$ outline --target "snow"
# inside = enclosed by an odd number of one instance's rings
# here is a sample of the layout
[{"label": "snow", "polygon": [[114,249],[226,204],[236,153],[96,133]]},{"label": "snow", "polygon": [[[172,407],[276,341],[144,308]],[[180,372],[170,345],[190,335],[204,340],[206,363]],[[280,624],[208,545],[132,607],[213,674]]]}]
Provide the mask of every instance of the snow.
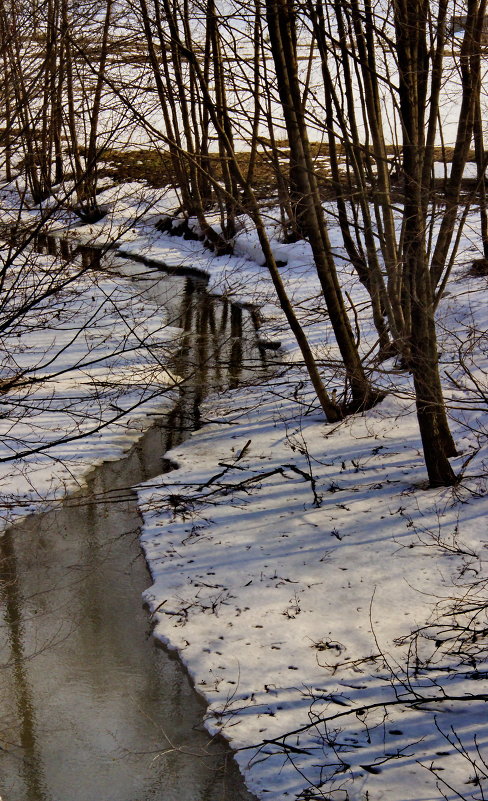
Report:
[{"label": "snow", "polygon": [[[428,489],[409,376],[387,363],[376,381],[392,391],[378,407],[335,424],[325,424],[300,367],[300,357],[276,304],[254,232],[242,227],[233,256],[214,258],[199,243],[157,233],[153,222],[171,206],[172,197],[152,194],[148,214],[143,216],[145,189],[135,185],[108,189],[101,199],[110,209],[109,216],[96,225],[77,227],[71,219],[70,237],[118,242],[119,252],[174,267],[191,266],[209,274],[210,288],[245,302],[260,302],[264,316],[263,336],[282,341],[281,357],[267,383],[257,383],[208,397],[201,413],[212,421],[166,455],[179,467],[137,489],[144,520],[142,543],[154,582],[145,593],[156,637],[178,653],[208,705],[206,726],[228,738],[249,788],[261,799],[312,798],[405,801],[484,797],[480,785],[487,776],[486,553],[486,374],[486,278],[467,277],[466,265],[476,256],[467,228],[461,254],[438,312],[441,365],[453,432],[461,453],[452,463],[464,476],[457,488]],[[152,268],[116,260],[117,273],[83,274],[56,306],[64,324],[26,328],[15,351],[19,366],[37,361],[45,381],[31,391],[30,406],[36,410],[11,427],[3,417],[3,448],[44,441],[76,428],[78,415],[92,415],[93,389],[109,378],[111,391],[102,395],[104,416],[110,402],[135,411],[83,439],[55,446],[45,453],[2,464],[2,477],[11,494],[11,513],[37,508],[39,499],[66,491],[94,461],[117,456],[147,423],[174,377],[164,371],[165,350],[154,360],[141,345],[162,341],[170,349],[177,331],[132,275]],[[342,392],[344,378],[337,366],[337,349],[323,313],[307,244],[284,245],[273,239],[276,257],[286,263],[281,272],[325,371],[329,388]],[[368,321],[363,291],[344,261],[344,280],[365,327]],[[62,350],[79,319],[85,321],[85,336]],[[366,354],[376,336],[365,328],[360,348]],[[470,637],[463,638],[461,626],[470,618]],[[51,352],[57,352],[56,370],[46,360]],[[73,398],[73,413],[65,410],[65,397]],[[339,238],[331,228],[333,247],[340,248]],[[48,269],[51,256],[37,257]],[[123,354],[114,345],[123,339]]]},{"label": "snow", "polygon": [[[178,331],[161,306],[147,298],[147,285],[159,280],[159,274],[145,270],[146,285],[137,280],[120,282],[119,272],[125,266],[114,259],[110,270],[84,270],[78,260],[67,266],[58,256],[28,250],[17,256],[8,272],[4,295],[7,299],[2,310],[2,379],[20,376],[21,380],[2,396],[2,415],[0,419],[0,477],[3,488],[3,500],[0,514],[5,525],[17,517],[37,510],[50,501],[79,486],[82,475],[101,460],[118,458],[149,424],[147,415],[174,401],[174,388],[179,381],[166,366]],[[71,279],[62,290],[29,308],[30,299],[36,294],[47,290],[69,273]],[[35,214],[24,213],[24,224],[35,219]],[[4,324],[10,314],[12,325]],[[3,198],[8,211],[8,197]],[[3,251],[2,259],[10,255]]]},{"label": "snow", "polygon": [[[426,698],[486,691],[486,681],[473,683],[467,670],[452,676],[439,670],[416,674],[408,664],[407,647],[397,641],[433,618],[439,602],[465,592],[464,582],[453,587],[453,575],[481,564],[487,499],[464,497],[465,507],[454,503],[452,490],[425,491],[425,475],[415,423],[405,401],[390,399],[376,409],[335,426],[325,426],[316,413],[300,415],[290,387],[288,398],[272,386],[235,391],[212,406],[212,414],[233,425],[210,425],[168,455],[180,469],[140,490],[145,526],[142,540],[155,582],[145,596],[156,621],[155,634],[173,648],[177,648],[209,705],[207,725],[211,731],[221,730],[238,751],[237,758],[251,789],[261,798],[296,798],[305,786],[324,784],[321,797],[362,797],[403,799],[438,798],[436,775],[427,768],[434,763],[463,792],[472,767],[445,742],[452,724],[468,749],[476,732],[485,743],[482,727],[487,716],[482,704],[450,704],[438,711],[434,704],[421,712],[398,707],[374,709],[363,716],[354,711],[378,703],[412,699],[417,692]],[[248,747],[307,726],[311,728],[286,740],[296,751],[284,755],[278,744],[253,750]],[[328,725],[313,725],[316,718],[343,713],[346,707],[354,712]]]}]

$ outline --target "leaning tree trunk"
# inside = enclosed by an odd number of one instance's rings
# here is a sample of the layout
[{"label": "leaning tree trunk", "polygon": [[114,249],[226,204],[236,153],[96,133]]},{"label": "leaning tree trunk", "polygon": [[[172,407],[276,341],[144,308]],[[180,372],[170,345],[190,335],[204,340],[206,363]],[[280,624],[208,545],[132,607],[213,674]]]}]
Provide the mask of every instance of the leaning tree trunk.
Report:
[{"label": "leaning tree trunk", "polygon": [[352,401],[349,407],[351,411],[369,406],[374,400],[374,394],[364,372],[344,303],[336,272],[319,192],[314,172],[298,77],[293,0],[266,0],[268,26],[280,97],[287,130],[290,150],[290,180],[295,198],[297,225],[307,237],[311,246],[318,275],[331,323],[346,370],[351,389]]}]

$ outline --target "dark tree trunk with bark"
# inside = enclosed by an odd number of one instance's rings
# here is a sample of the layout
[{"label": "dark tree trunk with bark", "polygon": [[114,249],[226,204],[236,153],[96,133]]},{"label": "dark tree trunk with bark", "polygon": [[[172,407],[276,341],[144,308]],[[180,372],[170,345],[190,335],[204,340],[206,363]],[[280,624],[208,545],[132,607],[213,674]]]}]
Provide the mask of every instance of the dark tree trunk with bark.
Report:
[{"label": "dark tree trunk with bark", "polygon": [[403,261],[410,292],[411,326],[409,361],[414,381],[417,414],[430,486],[453,485],[457,479],[447,458],[457,454],[449,429],[439,374],[433,296],[425,244],[425,223],[422,180],[425,145],[424,122],[425,96],[427,81],[427,65],[425,31],[427,15],[427,0],[396,0],[395,15],[399,72],[400,107],[403,132],[403,167],[405,183]]}]

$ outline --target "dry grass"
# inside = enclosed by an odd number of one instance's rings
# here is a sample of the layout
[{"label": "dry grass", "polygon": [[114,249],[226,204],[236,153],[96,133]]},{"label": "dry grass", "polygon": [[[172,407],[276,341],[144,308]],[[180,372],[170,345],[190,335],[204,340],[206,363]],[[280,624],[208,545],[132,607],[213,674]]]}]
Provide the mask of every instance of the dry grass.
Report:
[{"label": "dry grass", "polygon": [[[155,188],[170,186],[176,182],[170,154],[165,150],[153,148],[135,149],[107,150],[99,156],[98,169],[99,176],[110,176],[115,182],[144,181]],[[256,157],[252,181],[253,189],[259,199],[265,199],[276,195],[276,175],[278,170],[288,175],[290,154],[287,140],[278,142],[276,151],[273,156],[266,140],[262,140],[262,145]],[[323,197],[331,197],[333,191],[328,160],[329,150],[327,143],[312,143],[311,147],[316,173]],[[211,152],[208,157],[214,178],[220,181],[222,177],[222,164],[218,152]],[[247,176],[250,160],[250,151],[237,152],[237,161],[243,174]],[[435,148],[435,160],[441,162],[450,162],[453,152],[452,148]],[[400,165],[401,157],[399,150],[394,146],[388,146],[387,153],[392,162]],[[343,148],[338,147],[338,153],[340,162],[344,155]],[[347,183],[345,178],[344,189],[353,189]],[[474,152],[470,152],[469,159],[474,161]]]}]

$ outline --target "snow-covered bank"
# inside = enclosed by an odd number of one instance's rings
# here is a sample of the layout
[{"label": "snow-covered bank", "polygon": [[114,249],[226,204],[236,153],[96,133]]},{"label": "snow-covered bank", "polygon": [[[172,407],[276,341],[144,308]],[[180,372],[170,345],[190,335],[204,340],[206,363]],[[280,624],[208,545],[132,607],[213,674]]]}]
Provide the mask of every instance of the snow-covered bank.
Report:
[{"label": "snow-covered bank", "polygon": [[[322,421],[301,371],[290,370],[264,386],[238,390],[207,402],[202,415],[215,421],[168,454],[179,469],[139,490],[145,525],[142,541],[155,583],[145,595],[155,622],[155,634],[179,653],[209,705],[209,731],[222,731],[234,748],[249,787],[261,798],[413,799],[476,798],[486,777],[486,704],[488,687],[486,666],[486,406],[483,397],[488,361],[479,334],[486,331],[486,279],[470,279],[461,263],[454,274],[439,313],[441,358],[453,430],[461,455],[452,464],[465,475],[458,489],[428,490],[409,378],[393,368],[376,378],[392,391],[379,407],[330,427]],[[290,246],[284,275],[317,349],[333,363],[335,350],[320,314],[316,315],[317,292],[306,246]],[[159,258],[173,262],[197,246],[162,240],[153,246]],[[239,264],[237,285],[256,287],[260,269],[250,261]],[[227,274],[229,259],[210,261],[202,250],[208,272],[215,268],[214,283]],[[290,337],[281,330],[290,363],[299,358]],[[351,275],[345,277],[354,300],[360,305],[362,293]],[[239,242],[238,253],[252,255],[252,236]],[[267,305],[275,330],[280,332],[280,312]],[[340,387],[340,377],[330,368],[330,385]]]},{"label": "snow-covered bank", "polygon": [[[150,422],[149,414],[174,404],[177,379],[167,367],[178,331],[166,310],[148,297],[145,290],[160,279],[160,274],[147,268],[132,269],[113,258],[101,267],[85,269],[82,253],[68,263],[57,239],[35,247],[28,245],[15,256],[6,247],[2,253],[2,264],[10,261],[3,286],[1,351],[2,411],[0,422],[0,478],[2,489],[0,512],[2,527],[18,517],[35,511],[80,485],[89,469],[103,460],[118,458],[141,434]],[[2,193],[3,222],[20,217],[22,227],[35,224],[40,217],[40,209],[17,211],[18,193],[6,189]],[[58,213],[51,222],[51,229],[58,234],[74,220],[67,213]],[[96,237],[96,229],[84,236],[90,245]],[[127,221],[119,214],[118,229],[127,228]],[[13,386],[3,389],[11,380]],[[88,262],[94,253],[87,253]]]},{"label": "snow-covered bank", "polygon": [[[436,603],[449,615],[450,600],[466,592],[466,570],[483,571],[487,500],[462,492],[464,504],[458,504],[450,490],[425,492],[425,474],[414,420],[405,403],[390,399],[374,410],[329,429],[309,407],[306,393],[295,399],[293,383],[235,392],[209,409],[227,425],[211,424],[169,454],[180,469],[139,491],[145,522],[143,544],[155,583],[145,596],[154,614],[156,635],[179,652],[209,704],[209,730],[222,730],[235,748],[246,748],[310,725],[310,729],[287,738],[288,754],[276,744],[241,751],[236,755],[250,788],[261,798],[307,797],[305,787],[322,786],[316,797],[401,799],[439,798],[433,766],[463,794],[473,769],[445,740],[452,724],[466,749],[472,747],[474,733],[486,744],[486,705],[481,703],[433,705],[413,710],[404,706],[355,712],[382,701],[411,700],[417,692],[426,698],[486,692],[486,680],[476,681],[469,664],[453,675],[431,667],[416,674],[416,650],[426,653],[429,643],[410,643],[408,634],[436,617]],[[314,721],[350,710],[352,714],[324,725]]]},{"label": "snow-covered bank", "polygon": [[[148,424],[148,415],[161,409],[165,401],[168,407],[172,399],[171,387],[175,380],[164,368],[165,354],[175,336],[154,312],[148,318],[148,309],[131,285],[124,285],[110,277],[90,275],[77,282],[69,308],[62,298],[48,304],[52,322],[43,321],[40,329],[33,326],[21,340],[14,356],[17,371],[37,362],[34,386],[27,382],[12,389],[2,400],[2,418],[0,422],[2,499],[1,514],[5,524],[17,516],[36,511],[47,500],[52,500],[79,486],[84,474],[95,464],[103,460],[116,458],[136,440]],[[148,358],[140,344],[153,341],[153,349]],[[58,354],[54,364],[49,357],[54,353]]]}]

